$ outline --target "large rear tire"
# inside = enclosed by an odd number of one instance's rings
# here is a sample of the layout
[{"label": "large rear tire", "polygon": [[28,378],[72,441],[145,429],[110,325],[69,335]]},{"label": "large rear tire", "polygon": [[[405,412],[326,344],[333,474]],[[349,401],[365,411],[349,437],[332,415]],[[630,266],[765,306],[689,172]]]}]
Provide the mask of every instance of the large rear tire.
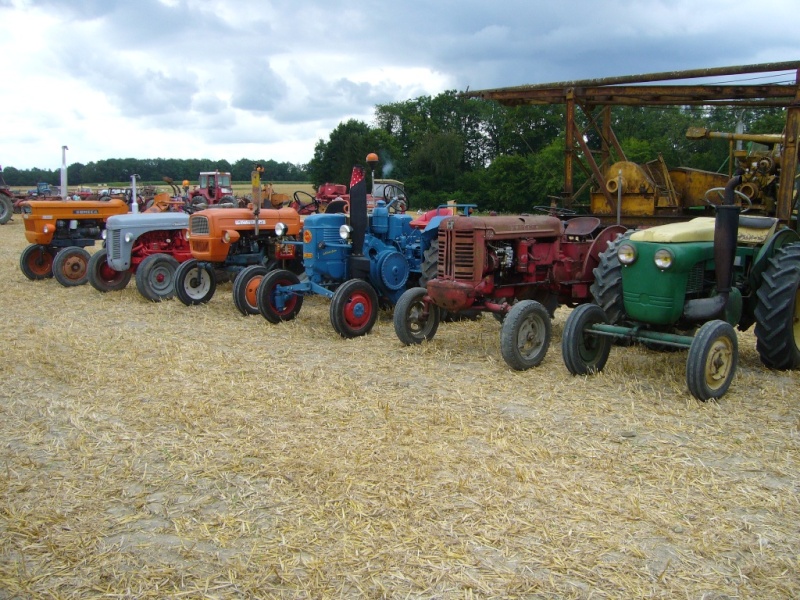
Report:
[{"label": "large rear tire", "polygon": [[330,319],[333,327],[343,338],[352,338],[365,335],[370,332],[376,322],[379,311],[379,300],[375,289],[366,281],[359,279],[351,279],[340,285],[336,290],[330,304]]},{"label": "large rear tire", "polygon": [[27,278],[31,280],[40,280],[53,277],[53,264],[55,256],[52,250],[45,246],[36,244],[31,244],[25,248],[20,257],[20,269]]},{"label": "large rear tire", "polygon": [[276,298],[276,287],[281,286],[292,286],[300,283],[297,275],[290,271],[281,269],[268,272],[262,279],[257,289],[257,304],[259,312],[268,322],[275,324],[285,321],[293,320],[301,310],[304,298],[302,294],[291,294],[286,296],[280,307]]},{"label": "large rear tire", "polygon": [[690,347],[687,359],[686,376],[687,387],[692,395],[699,400],[704,401],[721,397],[728,389],[734,377],[738,360],[738,344],[736,334],[732,326],[725,321],[715,320],[706,323],[699,329]]},{"label": "large rear tire", "polygon": [[187,306],[208,303],[216,291],[216,280],[214,270],[207,264],[200,265],[196,259],[191,259],[180,264],[175,273],[175,293],[180,301]]},{"label": "large rear tire", "polygon": [[501,336],[500,343],[502,357],[511,368],[521,371],[537,366],[541,363],[545,356],[551,340],[551,322],[546,308],[538,302],[531,300],[524,300],[515,304],[506,317],[501,328]]},{"label": "large rear tire", "polygon": [[92,287],[101,292],[119,291],[125,288],[128,284],[131,278],[132,274],[130,270],[122,271],[117,271],[110,266],[107,261],[107,250],[103,248],[91,256],[88,263],[88,280]]},{"label": "large rear tire", "polygon": [[69,287],[73,287],[86,284],[88,280],[88,265],[90,258],[89,253],[83,248],[76,246],[64,248],[64,249],[58,252],[53,262],[53,273],[54,277],[62,286]]},{"label": "large rear tire", "polygon": [[596,304],[600,306],[605,314],[608,323],[617,324],[623,321],[625,317],[622,282],[622,266],[617,255],[617,250],[623,238],[619,238],[609,243],[605,251],[599,255],[599,265],[593,269],[594,281],[590,287],[590,291]]},{"label": "large rear tire", "polygon": [[567,368],[572,375],[585,375],[601,371],[604,367],[609,356],[612,343],[611,338],[593,334],[587,331],[592,325],[599,323],[604,324],[609,321],[602,308],[595,304],[584,304],[575,308],[567,318],[562,335],[562,357]]},{"label": "large rear tire", "polygon": [[147,257],[138,265],[135,278],[137,288],[140,294],[146,299],[153,302],[160,302],[174,297],[177,271],[180,264],[173,256],[163,253],[158,253]]},{"label": "large rear tire", "polygon": [[422,287],[409,289],[401,295],[394,309],[393,323],[396,334],[402,343],[406,345],[419,344],[424,341],[433,339],[439,326],[440,318],[440,308],[431,302],[426,304],[423,299],[427,292],[426,288]]},{"label": "large rear tire", "polygon": [[258,288],[263,278],[271,269],[262,265],[251,265],[241,271],[234,281],[232,289],[233,302],[239,312],[246,316],[259,314],[258,303]]},{"label": "large rear tire", "polygon": [[3,194],[0,194],[0,225],[7,223],[12,218],[13,214],[13,203],[10,198],[9,198]]},{"label": "large rear tire", "polygon": [[756,323],[755,334],[757,341],[756,347],[763,364],[769,368],[785,370],[800,368],[800,243],[793,243],[782,247],[775,253],[763,275],[762,283],[757,293],[758,299],[755,312]]}]

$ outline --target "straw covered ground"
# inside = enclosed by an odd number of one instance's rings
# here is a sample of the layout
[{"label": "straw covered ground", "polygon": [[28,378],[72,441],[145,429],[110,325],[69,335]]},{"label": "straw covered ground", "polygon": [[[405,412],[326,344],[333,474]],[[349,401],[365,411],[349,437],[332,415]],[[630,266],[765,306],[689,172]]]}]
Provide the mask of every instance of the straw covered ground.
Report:
[{"label": "straw covered ground", "polygon": [[443,325],[433,342],[407,349],[396,339],[388,312],[382,315],[372,335],[347,341],[333,334],[325,299],[309,298],[295,322],[272,326],[260,317],[241,317],[232,305],[230,284],[221,285],[210,304],[189,308],[176,301],[148,304],[134,288],[104,295],[87,286],[67,290],[52,280],[31,283],[19,272],[18,257],[26,244],[20,216],[0,230],[0,297],[5,314],[0,343],[0,598],[235,598],[795,598],[800,596],[800,424],[799,373],[768,372],[760,365],[751,333],[740,334],[740,369],[730,392],[720,401],[700,404],[684,388],[684,352],[658,353],[636,348],[614,348],[606,372],[591,378],[571,377],[562,363],[559,340],[568,309],[558,310],[553,343],[542,367],[521,374],[510,370],[499,355],[499,325],[492,319]]}]

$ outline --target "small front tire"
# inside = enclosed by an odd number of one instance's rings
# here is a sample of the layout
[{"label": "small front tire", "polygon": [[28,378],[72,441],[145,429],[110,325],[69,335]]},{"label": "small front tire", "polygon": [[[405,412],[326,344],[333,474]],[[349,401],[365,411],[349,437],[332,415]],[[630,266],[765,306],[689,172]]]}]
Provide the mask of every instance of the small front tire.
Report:
[{"label": "small front tire", "polygon": [[135,279],[137,288],[140,294],[146,299],[153,302],[160,302],[174,297],[177,272],[180,264],[173,256],[162,253],[158,253],[146,257],[137,267]]},{"label": "small front tire", "polygon": [[58,252],[53,262],[53,273],[54,277],[62,286],[69,287],[73,287],[83,285],[88,282],[88,265],[90,258],[89,253],[83,248],[76,246],[64,248],[64,249]]},{"label": "small front tire", "polygon": [[501,328],[501,353],[505,361],[511,368],[521,371],[537,366],[541,363],[545,356],[549,346],[552,332],[550,318],[545,307],[541,303],[531,300],[523,300],[514,305],[505,319]]},{"label": "small front tire", "polygon": [[180,264],[175,273],[175,293],[180,301],[187,306],[208,303],[216,291],[216,279],[213,269],[207,264],[199,264],[196,259],[191,259]]},{"label": "small front tire", "polygon": [[691,394],[700,401],[719,398],[726,393],[734,377],[738,360],[738,343],[735,331],[729,323],[721,320],[715,320],[704,324],[698,331],[690,347],[687,359],[686,376],[687,385]]},{"label": "small front tire", "polygon": [[124,289],[128,284],[132,275],[130,270],[122,271],[117,271],[110,266],[107,261],[107,250],[104,248],[93,254],[89,260],[88,267],[88,280],[92,287],[101,292],[118,291]]},{"label": "small front tire", "polygon": [[53,277],[53,264],[55,255],[52,250],[45,246],[36,244],[31,244],[25,248],[20,257],[20,269],[27,278],[31,280],[41,280]]},{"label": "small front tire", "polygon": [[276,290],[277,286],[293,286],[300,283],[299,278],[293,272],[281,269],[268,272],[262,279],[257,289],[257,304],[259,312],[267,321],[273,324],[293,320],[301,310],[304,298],[302,294],[293,293],[287,294],[280,305],[277,301]]},{"label": "small front tire", "polygon": [[433,339],[439,326],[440,318],[440,308],[432,302],[425,302],[424,297],[427,293],[426,287],[418,287],[409,289],[401,295],[394,309],[393,322],[396,335],[404,345],[419,344],[424,341]]},{"label": "small front tire", "polygon": [[584,375],[598,372],[603,369],[609,356],[612,343],[611,338],[594,334],[588,331],[594,324],[608,324],[608,319],[603,309],[595,304],[585,304],[577,307],[571,312],[566,321],[562,335],[562,357],[567,368],[572,375]]},{"label": "small front tire", "polygon": [[240,272],[234,281],[232,289],[233,302],[239,312],[246,316],[259,314],[257,290],[264,277],[271,269],[262,265],[251,265]]},{"label": "small front tire", "polygon": [[330,319],[333,327],[343,338],[352,338],[365,335],[370,332],[376,322],[379,310],[378,296],[373,287],[366,281],[359,279],[351,279],[338,287],[331,301],[330,308]]}]

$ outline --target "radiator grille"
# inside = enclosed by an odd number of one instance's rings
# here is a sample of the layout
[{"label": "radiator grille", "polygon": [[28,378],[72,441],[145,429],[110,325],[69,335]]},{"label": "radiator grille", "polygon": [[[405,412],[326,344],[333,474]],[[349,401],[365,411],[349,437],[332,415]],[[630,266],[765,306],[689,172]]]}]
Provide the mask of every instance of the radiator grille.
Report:
[{"label": "radiator grille", "polygon": [[704,262],[697,262],[689,273],[687,283],[686,293],[689,294],[702,292],[704,281]]},{"label": "radiator grille", "polygon": [[480,273],[476,274],[474,267],[475,257],[472,231],[465,231],[440,229],[439,236],[439,244],[440,248],[437,273],[438,277],[442,278],[446,277],[458,280],[472,280],[476,277],[480,277]]},{"label": "radiator grille", "polygon": [[208,218],[204,216],[192,216],[190,220],[190,234],[209,234],[210,230],[209,225]]},{"label": "radiator grille", "polygon": [[108,230],[107,249],[108,257],[111,259],[121,259],[121,230],[113,230],[109,231]]}]

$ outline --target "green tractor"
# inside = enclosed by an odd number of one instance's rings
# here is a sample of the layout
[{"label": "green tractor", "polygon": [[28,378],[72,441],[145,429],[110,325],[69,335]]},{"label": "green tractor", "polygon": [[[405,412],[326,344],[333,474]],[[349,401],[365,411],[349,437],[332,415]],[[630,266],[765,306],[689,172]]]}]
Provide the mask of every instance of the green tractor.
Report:
[{"label": "green tractor", "polygon": [[688,349],[686,380],[690,393],[701,401],[719,398],[728,390],[738,365],[738,345],[734,325],[743,332],[755,323],[756,346],[762,363],[771,369],[794,369],[800,367],[800,236],[795,230],[780,226],[778,218],[741,214],[735,202],[740,175],[715,190],[724,196],[714,218],[706,217],[640,230],[615,240],[601,257],[592,288],[595,303],[578,306],[567,319],[562,336],[562,354],[566,367],[575,376],[603,370],[613,342],[637,342],[654,349]]}]

